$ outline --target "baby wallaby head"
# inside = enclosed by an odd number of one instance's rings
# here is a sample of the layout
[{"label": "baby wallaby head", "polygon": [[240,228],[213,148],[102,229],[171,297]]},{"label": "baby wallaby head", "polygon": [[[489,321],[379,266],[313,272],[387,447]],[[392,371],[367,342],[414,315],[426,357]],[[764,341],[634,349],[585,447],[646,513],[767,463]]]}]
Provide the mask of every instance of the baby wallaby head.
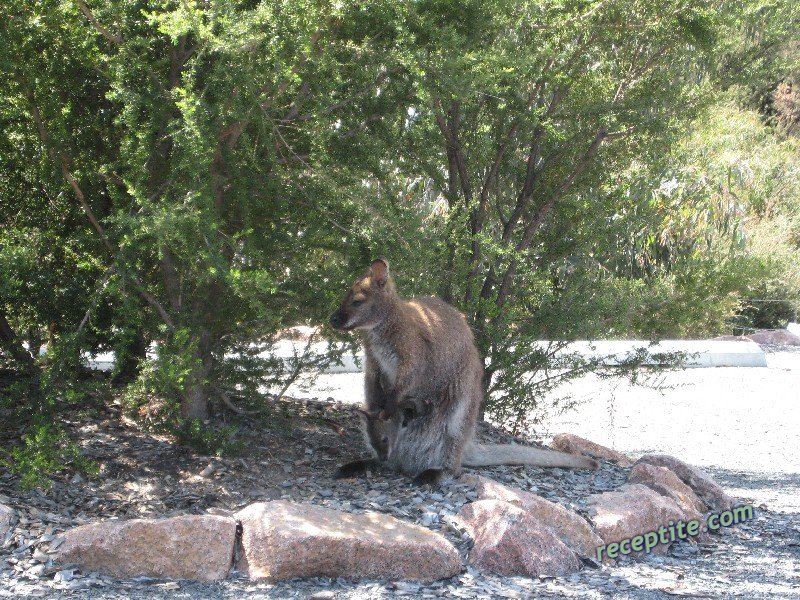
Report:
[{"label": "baby wallaby head", "polygon": [[355,329],[371,329],[379,323],[386,317],[389,307],[397,297],[393,281],[390,275],[388,261],[384,258],[378,258],[373,261],[365,274],[354,282],[342,302],[338,310],[333,313],[330,318],[330,324],[336,329],[347,331]]},{"label": "baby wallaby head", "polygon": [[380,416],[380,411],[373,412],[369,412],[365,410],[359,410],[359,414],[361,421],[361,427],[365,437],[368,446],[372,448],[380,461],[386,461],[389,456],[390,450],[395,438],[396,426],[393,419],[385,419]]},{"label": "baby wallaby head", "polygon": [[413,399],[409,398],[401,401],[395,414],[386,418],[384,410],[376,409],[373,413],[359,408],[362,429],[367,443],[375,452],[379,460],[384,461],[388,460],[393,446],[398,437],[412,420],[424,414],[425,410],[424,404]]}]

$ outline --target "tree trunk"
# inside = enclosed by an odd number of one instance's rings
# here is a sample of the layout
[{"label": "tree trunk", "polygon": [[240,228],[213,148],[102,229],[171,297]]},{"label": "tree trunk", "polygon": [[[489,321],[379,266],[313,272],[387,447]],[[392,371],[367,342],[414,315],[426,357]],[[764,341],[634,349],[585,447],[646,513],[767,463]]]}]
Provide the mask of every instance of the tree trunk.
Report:
[{"label": "tree trunk", "polygon": [[208,420],[208,388],[206,380],[213,367],[213,357],[211,351],[210,334],[206,329],[202,329],[195,348],[195,367],[189,377],[183,396],[181,404],[181,416],[186,419],[197,419],[203,421]]},{"label": "tree trunk", "polygon": [[486,361],[484,358],[484,370],[482,378],[483,399],[479,408],[478,419],[479,423],[485,421],[485,410],[488,398],[492,377],[495,370],[485,367]]},{"label": "tree trunk", "polygon": [[138,327],[132,339],[128,340],[121,348],[117,350],[117,355],[120,360],[112,381],[113,385],[124,385],[134,381],[139,374],[143,362],[146,358],[147,342],[144,336],[143,328]]},{"label": "tree trunk", "polygon": [[23,374],[28,379],[29,389],[29,393],[34,397],[38,397],[40,390],[40,370],[35,359],[24,347],[8,321],[3,310],[0,308],[0,347],[10,354],[13,359],[21,368]]}]

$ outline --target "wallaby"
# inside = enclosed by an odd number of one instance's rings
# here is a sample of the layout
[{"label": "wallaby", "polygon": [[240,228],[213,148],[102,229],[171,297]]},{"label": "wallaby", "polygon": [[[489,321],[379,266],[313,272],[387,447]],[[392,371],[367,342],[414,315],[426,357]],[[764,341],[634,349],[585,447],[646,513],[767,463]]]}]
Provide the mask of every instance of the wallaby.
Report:
[{"label": "wallaby", "polygon": [[441,299],[430,297],[403,299],[397,294],[386,259],[379,258],[373,261],[365,274],[354,282],[339,308],[330,318],[331,325],[338,330],[362,330],[365,353],[365,409],[362,414],[364,429],[368,442],[376,453],[377,459],[349,463],[338,470],[337,477],[348,477],[361,473],[371,465],[385,462],[390,468],[414,477],[417,483],[435,483],[444,472],[458,477],[462,466],[527,465],[548,467],[597,468],[597,462],[587,457],[516,445],[481,445],[474,440],[482,392],[483,367],[469,326],[464,315]]}]

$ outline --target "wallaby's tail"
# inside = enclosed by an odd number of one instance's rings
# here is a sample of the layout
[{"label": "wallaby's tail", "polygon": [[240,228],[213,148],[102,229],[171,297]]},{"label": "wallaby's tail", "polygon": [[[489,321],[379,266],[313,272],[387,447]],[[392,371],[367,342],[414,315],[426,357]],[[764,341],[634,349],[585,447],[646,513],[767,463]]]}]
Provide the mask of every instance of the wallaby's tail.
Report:
[{"label": "wallaby's tail", "polygon": [[472,443],[465,448],[462,464],[469,467],[481,467],[503,465],[524,465],[544,467],[555,467],[585,469],[598,469],[597,461],[589,457],[519,445],[506,444],[502,445],[487,445]]}]

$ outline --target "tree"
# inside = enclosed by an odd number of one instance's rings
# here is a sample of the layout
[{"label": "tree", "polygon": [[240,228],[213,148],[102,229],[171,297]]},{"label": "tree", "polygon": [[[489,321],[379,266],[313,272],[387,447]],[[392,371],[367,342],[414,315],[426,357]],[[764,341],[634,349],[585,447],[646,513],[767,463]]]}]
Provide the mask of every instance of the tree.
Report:
[{"label": "tree", "polygon": [[[360,187],[358,156],[348,156],[347,143],[380,114],[396,109],[390,98],[406,92],[400,79],[396,91],[376,101],[372,91],[390,75],[381,66],[382,47],[358,29],[344,28],[332,8],[309,3],[211,4],[160,2],[45,2],[17,2],[4,6],[3,64],[10,77],[3,85],[4,113],[27,152],[9,143],[6,157],[23,160],[42,151],[32,180],[58,202],[70,225],[56,236],[79,236],[93,276],[103,282],[101,297],[84,298],[64,322],[86,334],[91,330],[122,330],[111,342],[120,354],[142,358],[143,342],[160,342],[160,360],[182,362],[171,391],[179,396],[183,419],[206,419],[210,397],[227,395],[219,385],[225,355],[238,346],[268,336],[280,326],[324,315],[331,292],[327,253],[353,245],[366,257],[367,235],[344,227],[357,211],[346,190]],[[15,209],[30,201],[36,219],[44,216],[38,189],[17,200]]]},{"label": "tree", "polygon": [[[536,404],[538,391],[596,365],[575,363],[553,371],[554,359],[536,340],[618,335],[710,332],[736,306],[740,286],[717,252],[687,242],[688,228],[664,244],[666,227],[704,209],[695,196],[673,204],[659,190],[664,175],[677,168],[669,153],[722,89],[749,81],[761,90],[779,67],[767,57],[794,32],[796,8],[679,0],[396,2],[385,0],[336,3],[276,0],[227,2],[153,0],[10,0],[0,10],[0,65],[8,75],[0,84],[0,153],[5,167],[0,174],[0,272],[4,277],[0,307],[3,351],[34,379],[42,368],[50,395],[69,391],[80,371],[81,353],[113,348],[119,359],[117,381],[130,382],[128,397],[167,396],[175,424],[203,422],[220,403],[242,413],[233,400],[259,406],[266,388],[296,371],[260,356],[277,331],[292,324],[323,322],[345,283],[378,253],[396,262],[405,293],[439,293],[468,314],[486,362],[486,389],[497,418],[514,423]],[[39,348],[46,339],[50,351],[42,361],[22,348]],[[720,248],[731,240],[730,230],[720,232]]]},{"label": "tree", "polygon": [[[608,297],[597,298],[591,288],[605,267],[592,255],[592,248],[613,240],[617,232],[615,222],[634,201],[611,192],[630,162],[652,162],[691,121],[710,94],[704,61],[711,59],[715,38],[727,24],[717,16],[713,5],[678,1],[593,3],[489,2],[452,3],[445,0],[431,0],[408,7],[398,60],[414,78],[416,96],[407,109],[408,118],[394,130],[399,150],[386,161],[389,168],[377,176],[386,187],[398,179],[390,169],[401,170],[404,179],[425,178],[424,187],[445,198],[436,234],[441,296],[467,311],[486,361],[485,388],[494,394],[493,409],[519,415],[535,404],[534,390],[525,374],[537,370],[549,361],[533,343],[544,336],[556,339],[596,332],[591,321],[609,317]],[[565,300],[570,306],[551,310]]]}]

